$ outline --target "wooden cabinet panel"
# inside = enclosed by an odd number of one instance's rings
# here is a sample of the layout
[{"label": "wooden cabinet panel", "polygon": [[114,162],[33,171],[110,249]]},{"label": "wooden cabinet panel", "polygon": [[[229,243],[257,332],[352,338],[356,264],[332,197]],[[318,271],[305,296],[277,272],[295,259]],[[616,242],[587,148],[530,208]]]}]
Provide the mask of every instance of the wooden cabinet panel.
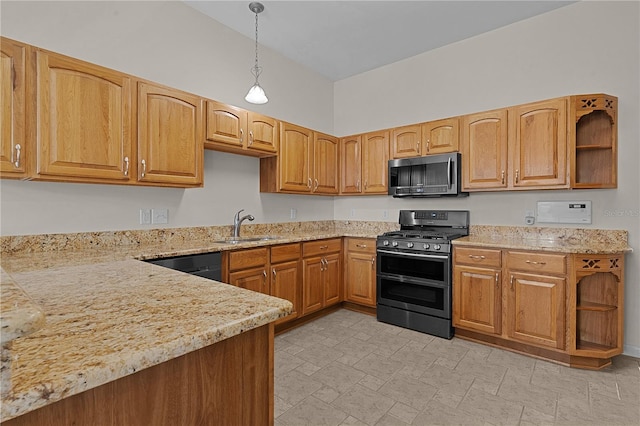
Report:
[{"label": "wooden cabinet panel", "polygon": [[[240,108],[213,101],[207,101],[206,137],[207,141],[217,142],[241,148],[245,145],[245,134],[247,127],[247,112]],[[212,146],[205,143],[205,148],[216,147]]]},{"label": "wooden cabinet panel", "polygon": [[390,156],[394,159],[420,156],[422,153],[422,128],[420,124],[416,124],[393,129],[391,135],[391,152]]},{"label": "wooden cabinet panel", "polygon": [[322,257],[313,257],[303,260],[303,292],[302,315],[306,315],[312,312],[322,309],[324,300],[324,284],[323,280],[324,262]]},{"label": "wooden cabinet panel", "polygon": [[537,187],[550,185],[559,186],[568,186],[567,165],[567,98],[562,98],[518,106],[510,110],[511,141],[512,145],[511,170],[510,178],[512,187]]},{"label": "wooden cabinet panel", "polygon": [[454,264],[464,264],[474,266],[500,268],[501,266],[501,250],[460,247],[454,247]]},{"label": "wooden cabinet panel", "polygon": [[371,253],[349,250],[346,255],[345,276],[345,300],[364,305],[374,307],[376,306],[376,263],[375,250]]},{"label": "wooden cabinet panel", "polygon": [[564,349],[565,337],[565,278],[512,272],[509,277],[509,286],[507,290],[507,336],[511,339],[560,349]]},{"label": "wooden cabinet panel", "polygon": [[423,123],[421,128],[422,138],[424,142],[422,151],[422,155],[443,153],[456,152],[459,148],[459,117],[452,118]]},{"label": "wooden cabinet panel", "polygon": [[300,262],[297,260],[286,262],[272,265],[271,270],[272,275],[271,280],[271,295],[288,300],[293,304],[293,310],[291,314],[276,321],[275,325],[298,318],[300,314],[300,301],[301,285]]},{"label": "wooden cabinet panel", "polygon": [[71,177],[101,179],[116,181],[129,181],[129,169],[132,158],[131,117],[131,78],[118,72],[49,52],[38,51],[36,55],[37,65],[37,105],[38,111],[37,128],[38,158],[37,173],[46,176]]},{"label": "wooden cabinet panel", "polygon": [[312,137],[311,130],[298,126],[282,122],[280,125],[280,142],[279,165],[279,190],[283,191],[310,192],[312,187],[310,161],[311,153]]},{"label": "wooden cabinet panel", "polygon": [[363,193],[372,194],[388,194],[388,171],[389,149],[389,131],[378,132],[366,134],[362,143],[362,163]]},{"label": "wooden cabinet panel", "polygon": [[303,243],[303,256],[306,257],[324,255],[328,253],[337,252],[341,250],[341,238],[334,238],[332,239],[326,239],[311,241]]},{"label": "wooden cabinet panel", "polygon": [[152,182],[170,185],[189,186],[201,186],[203,169],[203,100],[197,96],[144,82],[138,82],[138,180],[142,182]]},{"label": "wooden cabinet panel", "polygon": [[291,244],[286,244],[271,246],[270,250],[271,262],[272,264],[279,263],[287,261],[296,260],[300,259],[301,251],[301,247],[300,243],[293,243]]},{"label": "wooden cabinet panel", "polygon": [[325,264],[324,269],[324,307],[338,303],[342,301],[342,264],[340,254],[334,254],[325,256],[324,261]]},{"label": "wooden cabinet panel", "polygon": [[253,249],[248,249],[233,251],[229,252],[229,270],[232,271],[256,267],[264,267],[268,264],[269,256],[269,250],[266,246]]},{"label": "wooden cabinet panel", "polygon": [[507,154],[508,140],[507,109],[502,109],[470,115],[462,117],[461,143],[462,147],[462,165],[463,191],[471,191],[481,189],[501,189],[507,187]]},{"label": "wooden cabinet panel", "polygon": [[266,269],[262,267],[251,269],[238,271],[229,273],[229,284],[230,284],[249,290],[259,292],[266,294],[270,294],[269,281]]},{"label": "wooden cabinet panel", "polygon": [[502,316],[501,271],[496,269],[458,265],[454,266],[453,301],[453,321],[455,327],[462,327],[487,333],[499,335],[501,331]]},{"label": "wooden cabinet panel", "polygon": [[27,170],[26,165],[27,155],[33,155],[27,152],[26,121],[26,62],[29,46],[4,38],[0,38],[0,74],[3,78],[0,82],[0,109],[1,113],[0,140],[0,177],[25,178]]},{"label": "wooden cabinet panel", "polygon": [[249,111],[248,116],[248,126],[249,130],[247,146],[248,150],[259,151],[271,154],[274,154],[278,152],[278,122],[273,118]]},{"label": "wooden cabinet panel", "polygon": [[527,272],[531,272],[539,274],[556,274],[563,275],[567,273],[567,256],[562,254],[535,253],[529,252],[508,251],[506,254],[506,262],[510,270],[518,270]]},{"label": "wooden cabinet panel", "polygon": [[340,189],[340,194],[357,194],[361,193],[362,172],[362,135],[353,136],[344,138],[340,141],[341,151],[340,159],[341,163],[340,168],[341,172]]},{"label": "wooden cabinet panel", "polygon": [[338,194],[339,188],[339,140],[334,137],[316,132],[314,132],[313,151],[313,192],[325,194]]}]

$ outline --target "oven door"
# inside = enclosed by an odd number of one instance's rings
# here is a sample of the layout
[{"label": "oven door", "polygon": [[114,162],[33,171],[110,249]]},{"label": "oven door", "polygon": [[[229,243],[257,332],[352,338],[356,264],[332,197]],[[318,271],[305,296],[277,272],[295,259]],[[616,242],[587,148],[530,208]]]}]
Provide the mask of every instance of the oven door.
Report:
[{"label": "oven door", "polygon": [[447,319],[451,318],[451,288],[450,284],[451,266],[450,256],[445,254],[430,254],[407,252],[397,252],[380,249],[377,252],[377,303],[379,304]]}]

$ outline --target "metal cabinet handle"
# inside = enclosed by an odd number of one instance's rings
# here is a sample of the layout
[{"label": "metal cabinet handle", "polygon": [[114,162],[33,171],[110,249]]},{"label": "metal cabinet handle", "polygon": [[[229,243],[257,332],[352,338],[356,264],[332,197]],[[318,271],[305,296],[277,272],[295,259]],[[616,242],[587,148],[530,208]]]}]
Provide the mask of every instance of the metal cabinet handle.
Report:
[{"label": "metal cabinet handle", "polygon": [[358,179],[356,183],[356,188],[359,192],[360,190],[360,179]]},{"label": "metal cabinet handle", "polygon": [[542,262],[526,260],[527,265],[528,264],[541,265],[546,265],[546,262]]},{"label": "metal cabinet handle", "polygon": [[307,186],[310,190],[312,186],[312,180],[309,176],[308,181],[308,182]]},{"label": "metal cabinet handle", "polygon": [[129,174],[129,160],[128,156],[125,156],[124,159],[125,168],[123,174],[124,172],[124,176],[128,176]]},{"label": "metal cabinet handle", "polygon": [[416,144],[416,149],[417,153],[420,153],[420,141],[417,141]]},{"label": "metal cabinet handle", "polygon": [[503,169],[501,172],[501,184],[505,184],[505,172]]},{"label": "metal cabinet handle", "polygon": [[240,130],[240,141],[242,144],[244,137],[244,132],[242,128]]},{"label": "metal cabinet handle", "polygon": [[372,255],[371,262],[372,269],[374,269],[375,259],[374,255],[373,257]]},{"label": "metal cabinet handle", "polygon": [[314,179],[314,191],[317,190],[317,189],[319,185],[318,179]]},{"label": "metal cabinet handle", "polygon": [[364,190],[366,191],[368,187],[368,180],[365,180],[364,186]]},{"label": "metal cabinet handle", "polygon": [[254,140],[254,136],[252,131],[250,131],[249,134],[249,146],[251,146],[253,144]]},{"label": "metal cabinet handle", "polygon": [[263,281],[265,285],[267,280],[267,275],[266,270],[263,270]]},{"label": "metal cabinet handle", "polygon": [[478,260],[482,260],[485,259],[485,256],[481,255],[469,255],[469,258]]},{"label": "metal cabinet handle", "polygon": [[510,285],[512,292],[514,288],[514,277],[512,274],[510,277]]},{"label": "metal cabinet handle", "polygon": [[19,168],[20,167],[21,153],[21,146],[20,144],[16,144],[14,148],[15,148],[16,154],[16,159],[14,163],[15,168]]},{"label": "metal cabinet handle", "polygon": [[356,244],[356,247],[361,248],[367,248],[367,245],[365,244]]},{"label": "metal cabinet handle", "polygon": [[328,249],[328,245],[324,245],[319,247],[321,250],[325,250]]},{"label": "metal cabinet handle", "polygon": [[519,181],[519,171],[520,170],[516,169],[515,176],[515,183],[518,183]]},{"label": "metal cabinet handle", "polygon": [[142,168],[141,177],[144,178],[146,173],[146,162],[143,158],[141,161]]},{"label": "metal cabinet handle", "polygon": [[430,139],[427,139],[426,142],[426,152],[429,152],[430,150]]},{"label": "metal cabinet handle", "polygon": [[272,269],[273,276],[275,279],[276,275],[276,271],[275,268]]},{"label": "metal cabinet handle", "polygon": [[499,273],[496,272],[495,277],[496,288],[500,287],[499,286]]}]

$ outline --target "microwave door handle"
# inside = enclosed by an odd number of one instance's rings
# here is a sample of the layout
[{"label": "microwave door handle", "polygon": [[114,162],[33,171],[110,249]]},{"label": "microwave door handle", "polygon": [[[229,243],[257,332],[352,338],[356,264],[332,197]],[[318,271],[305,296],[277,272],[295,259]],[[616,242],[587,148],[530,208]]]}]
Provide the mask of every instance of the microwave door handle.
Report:
[{"label": "microwave door handle", "polygon": [[450,156],[448,159],[447,172],[447,184],[449,189],[451,189],[451,164],[452,160]]}]

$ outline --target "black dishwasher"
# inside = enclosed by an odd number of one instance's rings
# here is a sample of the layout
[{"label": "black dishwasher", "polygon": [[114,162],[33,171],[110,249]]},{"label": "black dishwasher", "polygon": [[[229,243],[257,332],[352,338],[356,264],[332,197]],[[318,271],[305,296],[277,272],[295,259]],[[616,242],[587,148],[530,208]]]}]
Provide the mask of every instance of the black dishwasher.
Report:
[{"label": "black dishwasher", "polygon": [[147,262],[183,272],[217,281],[221,281],[221,252],[208,253],[189,255],[178,256],[166,258],[146,260]]}]

